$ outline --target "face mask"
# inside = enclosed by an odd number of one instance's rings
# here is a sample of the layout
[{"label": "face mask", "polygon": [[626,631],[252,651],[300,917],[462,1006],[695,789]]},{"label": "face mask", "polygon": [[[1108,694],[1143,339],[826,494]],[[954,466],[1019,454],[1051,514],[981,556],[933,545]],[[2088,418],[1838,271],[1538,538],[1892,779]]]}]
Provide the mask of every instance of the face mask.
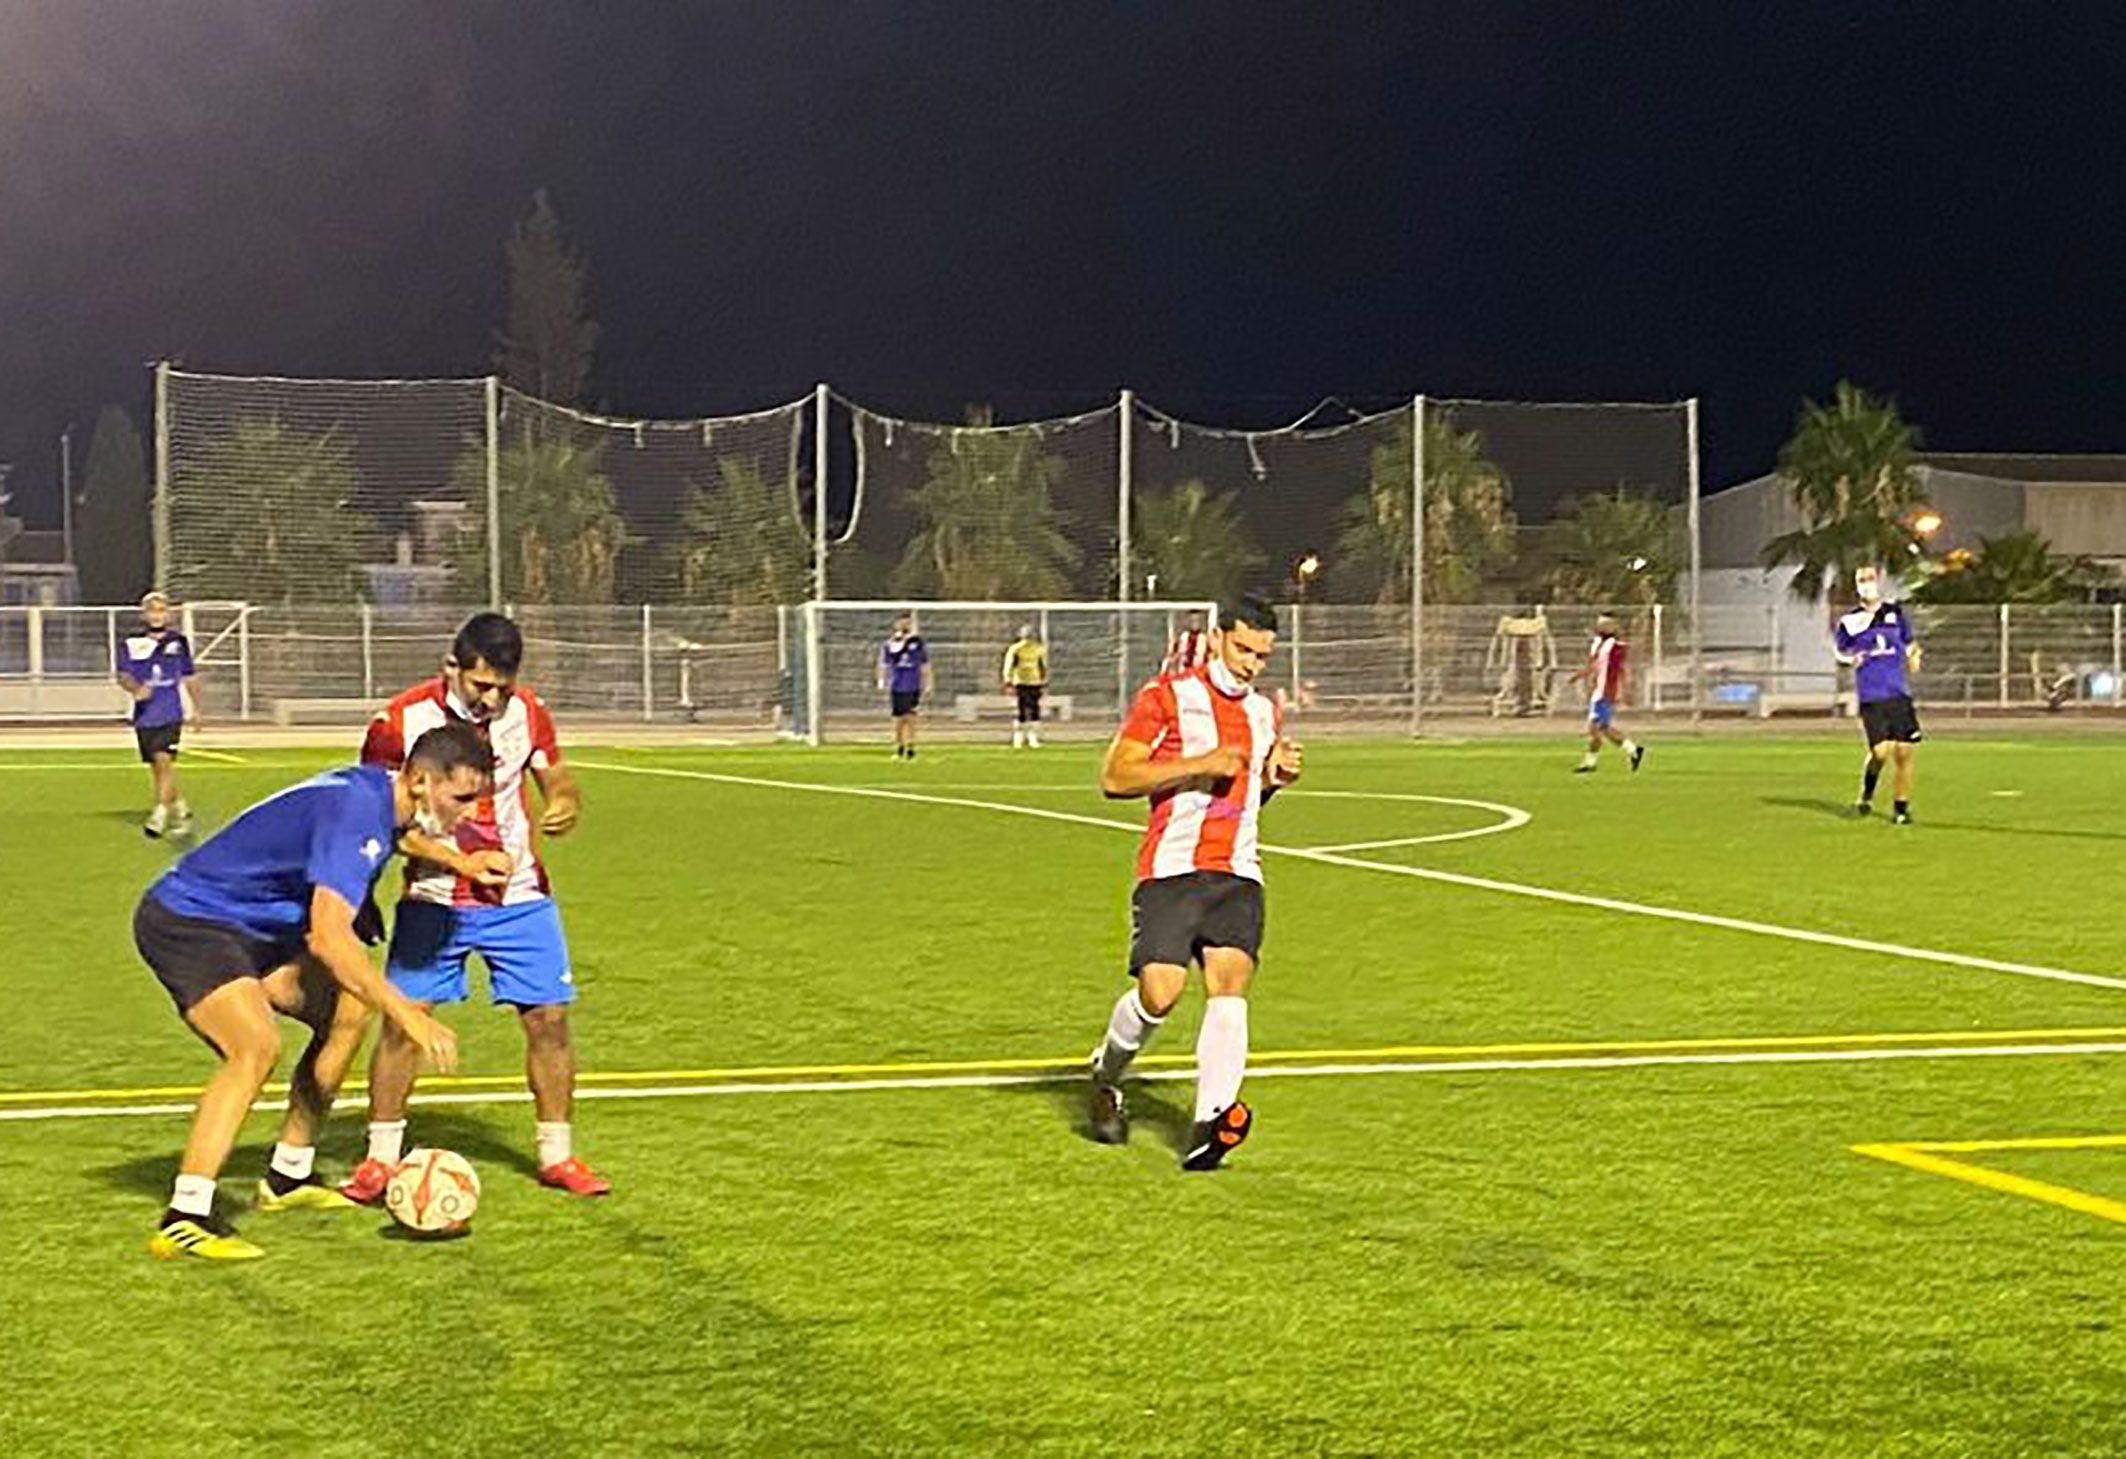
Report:
[{"label": "face mask", "polygon": [[1882,591],[1879,581],[1872,577],[1859,579],[1856,585],[1859,598],[1865,604],[1876,604],[1882,599]]},{"label": "face mask", "polygon": [[1221,692],[1228,695],[1238,695],[1245,687],[1221,659],[1213,659],[1209,665],[1209,676],[1214,686]]},{"label": "face mask", "polygon": [[445,838],[448,834],[441,817],[424,804],[416,809],[414,820],[416,827],[424,834],[433,838]]}]

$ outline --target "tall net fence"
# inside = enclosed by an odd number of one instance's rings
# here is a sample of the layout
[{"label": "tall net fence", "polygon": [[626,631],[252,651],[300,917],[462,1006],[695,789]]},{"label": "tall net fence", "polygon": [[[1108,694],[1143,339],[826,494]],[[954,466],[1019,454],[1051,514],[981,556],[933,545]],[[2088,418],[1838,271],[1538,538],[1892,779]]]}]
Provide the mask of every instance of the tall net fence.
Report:
[{"label": "tall net fence", "polygon": [[968,424],[945,425],[896,419],[844,401],[853,446],[847,523],[828,551],[828,596],[846,599],[1016,600],[1105,599],[1115,595],[1120,467],[1119,404],[1074,416],[1023,424],[994,424],[979,410]]}]

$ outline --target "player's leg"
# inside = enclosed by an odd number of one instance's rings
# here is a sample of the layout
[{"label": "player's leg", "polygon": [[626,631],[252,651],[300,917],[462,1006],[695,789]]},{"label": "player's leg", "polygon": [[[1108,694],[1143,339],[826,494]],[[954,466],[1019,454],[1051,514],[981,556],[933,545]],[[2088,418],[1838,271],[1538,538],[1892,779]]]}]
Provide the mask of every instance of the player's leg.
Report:
[{"label": "player's leg", "polygon": [[552,899],[543,899],[497,908],[483,908],[469,914],[470,938],[489,968],[493,1002],[515,1008],[525,1037],[527,1081],[534,1098],[536,1151],[541,1183],[581,1195],[606,1195],[611,1184],[582,1161],[574,1151],[572,1117],[577,1065],[569,1014],[576,992],[570,958],[558,910]]},{"label": "player's leg", "polygon": [[171,763],[165,747],[165,737],[162,727],[135,728],[140,760],[146,765],[150,773],[152,800],[151,809],[142,827],[144,834],[152,838],[162,836],[167,829],[170,815],[169,802],[173,795]]},{"label": "player's leg", "polygon": [[[385,974],[396,989],[428,1013],[438,1004],[462,1002],[467,997],[466,961],[469,954],[456,909],[422,901],[401,899],[394,921]],[[341,1191],[363,1205],[379,1201],[405,1150],[408,1107],[421,1065],[422,1051],[389,1020],[381,1020],[370,1066],[366,1154]]]},{"label": "player's leg", "polygon": [[1132,1061],[1150,1041],[1184,991],[1194,941],[1196,909],[1189,900],[1189,886],[1201,879],[1193,874],[1139,882],[1132,895],[1132,935],[1129,963],[1133,983],[1115,1003],[1105,1033],[1090,1057],[1089,1124],[1094,1140],[1119,1145],[1127,1140],[1128,1126],[1120,1082]]},{"label": "player's leg", "polygon": [[1899,741],[1890,746],[1894,764],[1893,791],[1893,821],[1897,824],[1910,824],[1912,820],[1909,803],[1912,795],[1914,776],[1915,745],[1907,741]]},{"label": "player's leg", "polygon": [[1867,815],[1872,808],[1872,798],[1876,791],[1885,765],[1891,758],[1893,747],[1889,741],[1883,740],[1869,743],[1863,769],[1863,779],[1859,798],[1854,807],[1856,814]]},{"label": "player's leg", "polygon": [[235,1237],[214,1217],[215,1185],[245,1119],[280,1059],[280,1038],[274,1015],[260,981],[252,975],[234,976],[205,994],[184,1013],[188,1025],[218,1052],[221,1061],[201,1091],[169,1203],[149,1248],[156,1256],[173,1257],[190,1254],[219,1259],[251,1259],[263,1254],[256,1247]]},{"label": "player's leg", "polygon": [[366,1030],[368,1010],[358,1000],[345,995],[326,967],[306,955],[261,980],[275,1012],[305,1024],[312,1037],[291,1073],[288,1110],[258,1194],[258,1210],[269,1212],[300,1208],[351,1209],[357,1204],[343,1193],[321,1182],[315,1174],[315,1144]]},{"label": "player's leg", "polygon": [[1249,1134],[1254,1116],[1239,1096],[1248,1054],[1248,999],[1262,938],[1264,906],[1262,884],[1239,876],[1219,876],[1212,881],[1212,893],[1202,920],[1200,960],[1204,971],[1206,1005],[1196,1049],[1198,1073],[1193,1128],[1181,1160],[1185,1170],[1214,1170]]},{"label": "player's leg", "polygon": [[1026,727],[1027,743],[1030,748],[1040,748],[1039,728],[1042,715],[1042,703],[1045,693],[1045,685],[1034,685],[1027,691],[1027,723]]},{"label": "player's leg", "polygon": [[1625,757],[1630,769],[1636,771],[1644,759],[1644,748],[1616,727],[1613,719],[1604,726],[1602,732],[1607,741],[1617,747]]},{"label": "player's leg", "polygon": [[1575,767],[1576,773],[1588,773],[1596,769],[1602,740],[1601,729],[1598,723],[1590,717],[1587,731],[1586,742],[1583,755],[1579,765]]}]

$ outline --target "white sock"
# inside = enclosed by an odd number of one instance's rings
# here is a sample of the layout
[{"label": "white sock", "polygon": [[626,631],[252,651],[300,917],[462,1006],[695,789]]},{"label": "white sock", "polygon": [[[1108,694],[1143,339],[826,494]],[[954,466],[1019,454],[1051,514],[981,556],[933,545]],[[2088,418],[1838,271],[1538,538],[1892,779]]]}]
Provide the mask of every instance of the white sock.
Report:
[{"label": "white sock", "polygon": [[188,802],[180,795],[173,803],[173,812],[178,819],[190,819],[191,813]]},{"label": "white sock", "polygon": [[1596,764],[1598,759],[1598,751],[1591,749],[1584,752],[1582,762],[1582,766],[1592,766]]},{"label": "white sock", "polygon": [[1621,750],[1628,756],[1635,754],[1637,751],[1637,747],[1634,741],[1629,738],[1625,738],[1621,744]]},{"label": "white sock", "polygon": [[535,1135],[538,1163],[543,1168],[564,1163],[572,1157],[572,1124],[567,1121],[552,1122],[540,1121],[536,1123]]},{"label": "white sock", "polygon": [[1027,738],[1029,747],[1039,747],[1040,743],[1037,731],[1029,729],[1027,733]]},{"label": "white sock", "polygon": [[211,1177],[181,1174],[176,1177],[170,1205],[172,1209],[189,1216],[202,1217],[211,1215],[217,1182]]},{"label": "white sock", "polygon": [[1116,1082],[1164,1021],[1149,1015],[1144,1009],[1136,987],[1132,986],[1117,1001],[1104,1037],[1094,1056],[1094,1064],[1098,1077],[1105,1082]]},{"label": "white sock", "polygon": [[397,1165],[402,1159],[407,1120],[399,1119],[388,1121],[372,1120],[368,1126],[368,1147],[367,1158],[391,1165]]},{"label": "white sock", "polygon": [[276,1142],[269,1165],[272,1170],[292,1180],[299,1181],[307,1180],[311,1175],[314,1167],[315,1149],[311,1146],[291,1146],[283,1142]]},{"label": "white sock", "polygon": [[1248,1048],[1247,1000],[1242,996],[1226,995],[1208,998],[1196,1048],[1198,1072],[1197,1094],[1194,1118],[1199,1122],[1210,1120],[1237,1101],[1244,1074]]}]

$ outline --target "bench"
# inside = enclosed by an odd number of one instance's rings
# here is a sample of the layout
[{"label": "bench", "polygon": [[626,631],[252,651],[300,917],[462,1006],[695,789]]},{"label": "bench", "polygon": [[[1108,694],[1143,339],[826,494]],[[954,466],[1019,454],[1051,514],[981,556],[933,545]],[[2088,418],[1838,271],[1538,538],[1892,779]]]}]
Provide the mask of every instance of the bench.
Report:
[{"label": "bench", "polygon": [[129,696],[106,677],[89,680],[7,678],[0,681],[0,717],[26,717],[122,719],[129,717],[132,702]]},{"label": "bench", "polygon": [[1829,693],[1822,691],[1760,694],[1754,701],[1751,712],[1756,718],[1768,718],[1779,712],[1788,711],[1851,717],[1857,714],[1855,699],[1851,693]]},{"label": "bench", "polygon": [[374,714],[378,706],[375,701],[365,698],[282,698],[274,700],[273,717],[275,724],[281,727],[291,727],[307,717],[319,716],[333,723],[344,723],[353,719],[365,719]]},{"label": "bench", "polygon": [[[1017,710],[1016,695],[994,694],[963,694],[955,695],[953,717],[960,722],[973,723],[992,713],[999,717],[1015,717]],[[1042,705],[1043,721],[1070,721],[1073,717],[1073,696],[1066,694],[1045,695]]]}]

